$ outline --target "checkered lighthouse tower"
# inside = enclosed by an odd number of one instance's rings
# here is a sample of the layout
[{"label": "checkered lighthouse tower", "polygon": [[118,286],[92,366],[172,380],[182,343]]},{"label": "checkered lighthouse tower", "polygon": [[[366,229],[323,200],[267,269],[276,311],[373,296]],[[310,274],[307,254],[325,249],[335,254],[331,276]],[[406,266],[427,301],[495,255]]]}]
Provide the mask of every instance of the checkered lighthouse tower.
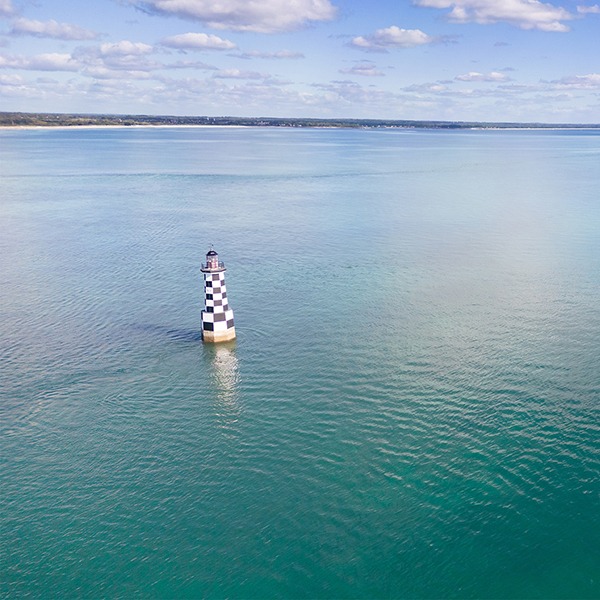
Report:
[{"label": "checkered lighthouse tower", "polygon": [[235,339],[236,335],[235,331],[233,310],[229,307],[226,290],[224,274],[226,269],[224,263],[219,261],[218,253],[211,247],[206,256],[206,262],[201,269],[204,275],[205,305],[202,315],[202,334],[204,342],[223,342]]}]

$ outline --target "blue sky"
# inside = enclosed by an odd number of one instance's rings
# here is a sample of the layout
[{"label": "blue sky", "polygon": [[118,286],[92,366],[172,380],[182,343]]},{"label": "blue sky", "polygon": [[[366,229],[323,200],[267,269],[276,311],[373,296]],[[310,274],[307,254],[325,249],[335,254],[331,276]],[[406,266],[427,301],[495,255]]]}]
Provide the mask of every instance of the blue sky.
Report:
[{"label": "blue sky", "polygon": [[600,123],[600,3],[564,0],[554,3],[532,0],[7,0],[0,0],[0,110],[41,112],[143,113],[148,114],[464,120]]}]

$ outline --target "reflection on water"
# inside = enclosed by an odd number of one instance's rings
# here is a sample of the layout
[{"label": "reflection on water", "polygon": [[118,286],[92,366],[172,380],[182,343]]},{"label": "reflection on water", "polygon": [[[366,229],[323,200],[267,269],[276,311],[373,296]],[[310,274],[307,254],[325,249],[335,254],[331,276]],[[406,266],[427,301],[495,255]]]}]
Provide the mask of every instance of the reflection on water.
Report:
[{"label": "reflection on water", "polygon": [[215,392],[215,407],[218,415],[230,424],[238,420],[240,410],[238,401],[239,389],[238,361],[235,352],[236,344],[235,340],[230,342],[205,345],[205,352],[211,363],[211,378]]}]

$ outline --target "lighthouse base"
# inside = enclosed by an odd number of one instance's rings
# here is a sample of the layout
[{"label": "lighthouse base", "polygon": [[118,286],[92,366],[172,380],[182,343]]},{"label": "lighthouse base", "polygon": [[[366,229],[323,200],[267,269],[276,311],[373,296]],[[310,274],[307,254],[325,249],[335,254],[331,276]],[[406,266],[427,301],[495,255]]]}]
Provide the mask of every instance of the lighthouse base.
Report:
[{"label": "lighthouse base", "polygon": [[223,331],[211,331],[203,330],[202,333],[203,341],[210,343],[216,343],[230,341],[236,338],[235,328],[232,327],[228,329]]}]

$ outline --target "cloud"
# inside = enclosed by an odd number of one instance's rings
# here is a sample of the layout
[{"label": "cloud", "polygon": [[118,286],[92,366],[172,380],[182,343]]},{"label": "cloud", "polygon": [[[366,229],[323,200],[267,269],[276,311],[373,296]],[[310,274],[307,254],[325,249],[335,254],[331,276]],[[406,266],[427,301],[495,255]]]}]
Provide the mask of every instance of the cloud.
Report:
[{"label": "cloud", "polygon": [[384,73],[378,70],[375,64],[369,61],[365,61],[356,64],[350,68],[342,69],[339,72],[343,74],[366,76],[372,77],[375,76],[384,76]]},{"label": "cloud", "polygon": [[[18,55],[0,55],[0,68],[8,69],[38,71],[64,71],[77,72],[83,76],[97,79],[136,80],[159,78],[154,72],[175,69],[195,69],[207,71],[218,71],[217,67],[197,61],[179,61],[165,64],[152,59],[153,47],[147,44],[125,40],[115,43],[106,43],[90,46],[79,46],[70,53],[41,54],[32,56]],[[261,75],[261,79],[265,80],[269,76]],[[241,71],[237,76],[242,77]]]},{"label": "cloud", "polygon": [[142,74],[163,67],[160,63],[150,60],[148,55],[154,51],[153,47],[147,44],[125,40],[115,43],[105,43],[98,46],[78,47],[73,53],[73,57],[80,63],[83,75],[106,78],[112,73],[115,78],[123,78],[123,72],[132,73],[132,78],[140,78]]},{"label": "cloud", "polygon": [[600,73],[593,73],[591,74],[583,75],[567,76],[560,79],[548,82],[562,89],[566,88],[579,89],[600,89]]},{"label": "cloud", "polygon": [[58,53],[46,53],[27,57],[21,55],[15,56],[0,56],[0,68],[9,68],[27,70],[52,71],[77,71],[79,68],[79,63],[70,54]]},{"label": "cloud", "polygon": [[536,29],[553,32],[565,32],[570,28],[560,21],[574,19],[573,15],[563,8],[544,3],[536,0],[415,0],[416,5],[424,7],[443,9],[450,8],[452,9],[448,15],[450,21],[460,23],[475,22],[481,24],[487,24],[499,22],[506,22],[514,26],[527,30]]},{"label": "cloud", "polygon": [[286,50],[274,52],[268,52],[250,51],[235,55],[237,58],[248,59],[256,58],[267,59],[298,59],[305,58],[305,55],[303,53]]},{"label": "cloud", "polygon": [[138,43],[124,40],[116,43],[104,43],[99,46],[99,53],[104,56],[136,56],[148,54],[153,51],[153,47],[144,43]]},{"label": "cloud", "polygon": [[233,68],[231,69],[222,69],[216,72],[212,77],[219,79],[234,79],[257,80],[266,80],[270,78],[268,75],[253,71],[243,71],[239,69]]},{"label": "cloud", "polygon": [[213,0],[127,0],[132,4],[145,11],[153,14],[172,15],[202,22],[211,28],[266,33],[293,30],[312,22],[332,20],[336,15],[336,8],[327,0],[270,0],[251,1],[247,0],[221,0],[217,3]]},{"label": "cloud", "polygon": [[374,86],[369,85],[365,87],[353,81],[344,80],[340,81],[332,81],[327,84],[314,83],[313,87],[321,92],[320,97],[314,98],[314,101],[328,107],[336,117],[342,109],[346,108],[354,113],[357,107],[364,106],[376,107],[378,113],[382,115],[389,111],[392,106],[396,106],[402,96],[398,94],[380,89]]},{"label": "cloud", "polygon": [[243,71],[239,69],[222,69],[213,75],[213,77],[221,79],[263,79],[263,77],[260,73],[256,72],[248,71]]},{"label": "cloud", "polygon": [[43,38],[52,38],[64,40],[89,40],[98,38],[98,34],[94,32],[72,24],[64,23],[59,23],[55,20],[45,21],[40,21],[23,18],[19,18],[13,24],[10,33],[14,35],[28,35]]},{"label": "cloud", "polygon": [[0,74],[0,85],[13,86],[19,86],[23,84],[24,80],[20,75],[12,74]]},{"label": "cloud", "polygon": [[0,16],[8,17],[14,15],[15,11],[12,5],[11,0],[0,0]]},{"label": "cloud", "polygon": [[407,92],[429,93],[438,94],[449,91],[449,89],[444,83],[440,82],[433,82],[435,83],[414,84],[409,86],[402,89]]},{"label": "cloud", "polygon": [[173,48],[185,50],[232,50],[237,46],[232,42],[215,35],[203,33],[184,33],[165,38],[161,41],[162,45]]},{"label": "cloud", "polygon": [[468,82],[496,82],[507,81],[508,77],[504,74],[496,71],[492,71],[491,73],[485,74],[477,72],[471,72],[455,77],[455,80],[459,81]]},{"label": "cloud", "polygon": [[253,79],[244,81],[242,77],[196,79],[198,78],[175,79],[166,77],[161,80],[162,86],[154,88],[157,104],[186,102],[192,115],[198,106],[202,106],[205,112],[217,114],[239,114],[240,106],[245,107],[245,114],[251,111],[255,114],[269,114],[273,116],[284,116],[289,115],[293,108],[300,104],[304,105],[303,94],[283,86],[277,81],[271,79],[267,80]]},{"label": "cloud", "polygon": [[409,30],[400,28],[396,26],[392,26],[387,28],[376,30],[372,35],[355,37],[351,41],[352,46],[359,49],[369,51],[387,51],[388,48],[408,48],[431,43],[435,40],[420,30]]},{"label": "cloud", "polygon": [[218,70],[217,67],[198,61],[177,61],[175,62],[164,65],[164,68],[169,69],[188,69],[211,70]]},{"label": "cloud", "polygon": [[87,49],[79,48],[73,54],[63,53],[49,53],[34,55],[29,57],[21,55],[13,56],[0,56],[0,68],[10,68],[19,70],[69,72],[79,72],[84,75],[97,78],[123,78],[140,79],[148,76],[147,72],[152,68],[156,68],[157,64],[146,64],[131,55],[107,55],[103,56],[99,48],[93,49]]},{"label": "cloud", "polygon": [[589,6],[581,5],[577,6],[577,12],[581,14],[600,14],[600,5],[594,5]]},{"label": "cloud", "polygon": [[150,78],[150,74],[145,70],[138,70],[134,69],[128,70],[124,68],[117,69],[100,65],[98,66],[92,66],[85,69],[84,74],[95,79],[122,80],[130,81],[131,80],[142,80]]}]

